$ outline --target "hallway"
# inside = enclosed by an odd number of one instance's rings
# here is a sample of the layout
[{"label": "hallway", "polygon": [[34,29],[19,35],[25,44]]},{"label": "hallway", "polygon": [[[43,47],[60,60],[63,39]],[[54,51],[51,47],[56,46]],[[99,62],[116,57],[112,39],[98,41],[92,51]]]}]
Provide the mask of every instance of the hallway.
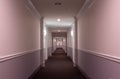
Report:
[{"label": "hallway", "polygon": [[88,79],[120,79],[120,0],[0,0],[0,79],[86,79],[85,76]]},{"label": "hallway", "polygon": [[86,79],[79,70],[79,68],[78,70],[75,66],[74,68],[73,65],[72,61],[66,54],[62,48],[57,48],[56,50],[51,57],[50,56],[46,63],[45,67],[43,67],[36,73],[38,74],[36,74],[31,78],[29,79]]}]

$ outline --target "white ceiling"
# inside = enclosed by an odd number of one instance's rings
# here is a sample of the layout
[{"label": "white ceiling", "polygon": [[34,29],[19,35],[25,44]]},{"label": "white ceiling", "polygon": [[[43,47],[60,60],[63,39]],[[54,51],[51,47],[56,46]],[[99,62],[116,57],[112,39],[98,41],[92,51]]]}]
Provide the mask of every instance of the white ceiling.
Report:
[{"label": "white ceiling", "polygon": [[[74,16],[76,16],[78,12],[79,12],[81,8],[84,3],[85,0],[31,0],[40,14],[40,15],[44,17],[45,24],[49,26],[55,26],[53,27],[58,26],[58,27],[65,26],[70,26],[74,21]],[[53,5],[57,2],[59,2],[63,4],[61,5]],[[58,17],[59,18],[61,19],[61,22],[57,22]]]}]

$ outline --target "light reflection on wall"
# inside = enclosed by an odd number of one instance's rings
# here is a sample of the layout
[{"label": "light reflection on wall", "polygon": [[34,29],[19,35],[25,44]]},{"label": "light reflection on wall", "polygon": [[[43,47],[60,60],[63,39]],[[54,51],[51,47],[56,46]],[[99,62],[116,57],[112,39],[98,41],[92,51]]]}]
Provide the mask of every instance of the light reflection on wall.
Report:
[{"label": "light reflection on wall", "polygon": [[48,30],[45,23],[44,22],[43,29],[43,33],[44,37],[43,35],[43,40],[44,44],[43,42],[44,51],[43,49],[44,53],[43,56],[44,60],[44,64],[45,62],[48,58],[48,49],[47,51],[48,47]]},{"label": "light reflection on wall", "polygon": [[75,32],[75,24],[74,23],[72,24],[71,33],[72,45],[73,50],[72,51],[72,58],[74,64],[75,62],[75,34],[74,36]]}]

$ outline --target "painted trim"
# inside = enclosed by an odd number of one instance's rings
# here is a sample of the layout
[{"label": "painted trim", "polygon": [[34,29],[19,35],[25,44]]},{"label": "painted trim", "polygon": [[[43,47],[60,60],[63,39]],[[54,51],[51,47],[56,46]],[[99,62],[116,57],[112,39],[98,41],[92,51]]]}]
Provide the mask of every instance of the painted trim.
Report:
[{"label": "painted trim", "polygon": [[25,0],[26,4],[25,2],[26,8],[28,8],[29,11],[35,16],[39,19],[41,18],[41,15],[40,14],[34,5],[31,0]]},{"label": "painted trim", "polygon": [[90,8],[95,4],[96,0],[92,0],[91,4],[87,7]]},{"label": "painted trim", "polygon": [[85,49],[80,49],[81,52],[83,52],[97,56],[111,61],[115,62],[120,64],[120,57],[110,55],[101,53],[102,52],[97,52]]},{"label": "painted trim", "polygon": [[40,51],[40,49],[34,49],[36,50],[32,50],[21,52],[14,54],[9,55],[0,57],[0,63],[10,60],[15,58],[29,54],[30,54],[36,51]]},{"label": "painted trim", "polygon": [[88,4],[90,1],[91,0],[85,0],[85,1],[82,7],[76,16],[76,17],[80,17],[81,13],[85,10],[85,8]]},{"label": "painted trim", "polygon": [[85,1],[82,7],[76,16],[78,18],[82,16],[83,12],[87,11],[87,9],[89,9],[92,5],[93,7],[93,3],[94,4],[96,0],[85,0]]}]

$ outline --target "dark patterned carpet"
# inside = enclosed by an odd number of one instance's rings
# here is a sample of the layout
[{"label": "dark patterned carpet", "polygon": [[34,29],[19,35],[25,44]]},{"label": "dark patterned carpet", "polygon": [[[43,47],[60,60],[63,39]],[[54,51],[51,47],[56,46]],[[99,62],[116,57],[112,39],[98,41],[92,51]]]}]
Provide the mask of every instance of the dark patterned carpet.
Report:
[{"label": "dark patterned carpet", "polygon": [[50,56],[46,63],[46,66],[42,68],[40,68],[40,70],[38,72],[32,79],[86,79],[84,77],[76,67],[73,67],[73,64],[70,58],[68,57],[67,56],[63,49],[59,49],[61,48],[57,49],[53,54],[51,58]]}]

